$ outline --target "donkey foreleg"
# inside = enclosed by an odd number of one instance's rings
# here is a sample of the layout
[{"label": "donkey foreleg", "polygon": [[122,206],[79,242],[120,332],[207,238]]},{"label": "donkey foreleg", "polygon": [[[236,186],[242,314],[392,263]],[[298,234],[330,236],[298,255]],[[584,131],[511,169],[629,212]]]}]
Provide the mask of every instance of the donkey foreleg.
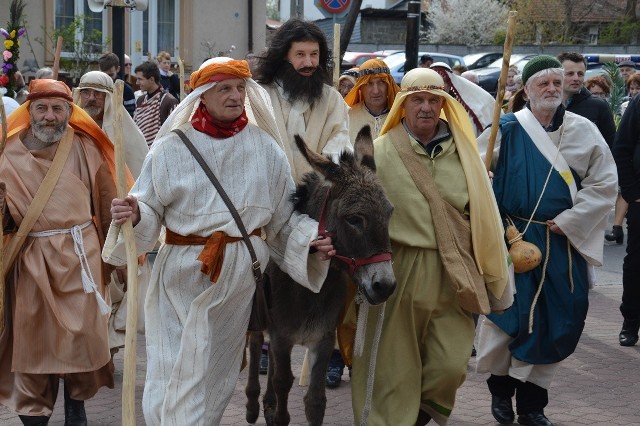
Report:
[{"label": "donkey foreleg", "polygon": [[289,425],[290,421],[290,416],[288,410],[288,398],[294,379],[291,369],[291,353],[293,346],[293,342],[286,341],[286,339],[275,338],[272,334],[270,349],[270,381],[274,391],[276,400],[275,426]]},{"label": "donkey foreleg", "polygon": [[321,426],[323,423],[327,400],[326,395],[326,374],[329,361],[334,347],[335,339],[335,332],[329,334],[317,343],[309,346],[309,359],[312,366],[311,371],[310,383],[307,391],[304,397],[305,413],[309,426]]},{"label": "donkey foreleg", "polygon": [[258,418],[260,410],[259,398],[260,392],[259,369],[259,363],[264,336],[262,332],[248,332],[249,357],[248,374],[247,384],[245,389],[245,393],[247,397],[246,410],[246,421],[251,424],[255,423]]}]

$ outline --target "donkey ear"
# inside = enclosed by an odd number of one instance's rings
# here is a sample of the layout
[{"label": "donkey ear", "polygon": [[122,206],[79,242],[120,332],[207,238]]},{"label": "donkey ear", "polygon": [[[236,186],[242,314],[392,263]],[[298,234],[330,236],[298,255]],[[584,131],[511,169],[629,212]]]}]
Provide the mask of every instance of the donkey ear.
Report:
[{"label": "donkey ear", "polygon": [[330,180],[336,177],[340,174],[340,166],[336,164],[329,159],[309,149],[303,139],[299,135],[295,135],[294,137],[297,147],[313,169],[317,171]]},{"label": "donkey ear", "polygon": [[372,135],[370,126],[366,124],[358,133],[354,145],[356,163],[369,168],[375,172],[376,171],[376,167],[374,159],[374,152]]}]

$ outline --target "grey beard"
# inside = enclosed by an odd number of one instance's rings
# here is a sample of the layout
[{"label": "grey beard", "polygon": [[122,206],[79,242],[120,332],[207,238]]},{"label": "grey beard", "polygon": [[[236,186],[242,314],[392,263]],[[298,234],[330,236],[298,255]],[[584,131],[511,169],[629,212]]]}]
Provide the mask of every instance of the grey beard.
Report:
[{"label": "grey beard", "polygon": [[39,140],[49,145],[54,143],[60,141],[66,130],[67,122],[57,123],[54,127],[44,125],[39,123],[32,123],[32,131],[34,136]]},{"label": "grey beard", "polygon": [[94,106],[84,106],[83,108],[85,112],[95,120],[97,120],[99,116],[102,112],[102,108]]}]

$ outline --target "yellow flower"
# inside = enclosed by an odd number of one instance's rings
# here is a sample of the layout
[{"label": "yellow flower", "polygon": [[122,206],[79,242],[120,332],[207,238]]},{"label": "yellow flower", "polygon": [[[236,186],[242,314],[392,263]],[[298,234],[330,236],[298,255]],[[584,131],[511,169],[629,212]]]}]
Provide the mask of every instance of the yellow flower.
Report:
[{"label": "yellow flower", "polygon": [[4,45],[6,49],[10,49],[14,44],[15,43],[11,40],[5,40],[4,43]]},{"label": "yellow flower", "polygon": [[12,30],[10,34],[11,38],[15,38],[16,36],[16,30]]}]

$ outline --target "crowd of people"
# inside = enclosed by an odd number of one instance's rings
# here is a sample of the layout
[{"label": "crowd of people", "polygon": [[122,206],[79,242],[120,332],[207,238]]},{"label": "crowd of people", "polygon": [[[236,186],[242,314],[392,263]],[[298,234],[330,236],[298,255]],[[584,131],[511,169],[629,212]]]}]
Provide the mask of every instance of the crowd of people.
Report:
[{"label": "crowd of people", "polygon": [[[622,111],[612,111],[607,101],[614,83],[605,75],[585,81],[586,59],[577,52],[536,56],[521,69],[509,67],[496,141],[489,141],[496,100],[477,84],[477,74],[460,67],[452,68],[425,55],[397,86],[383,60],[371,59],[341,74],[336,87],[332,86],[325,33],[312,23],[292,18],[277,29],[265,51],[246,60],[223,57],[208,59],[190,75],[186,96],[167,52],[135,66],[126,54],[123,72],[118,56],[107,52],[98,59],[98,70],[84,74],[73,91],[45,68],[12,99],[3,99],[8,114],[6,147],[0,158],[0,208],[5,236],[4,328],[0,329],[0,403],[17,414],[25,425],[47,425],[62,381],[66,426],[87,425],[84,401],[94,397],[102,386],[114,388],[113,355],[124,346],[127,289],[125,243],[119,226],[131,220],[139,258],[138,272],[147,356],[143,409],[147,425],[219,424],[239,377],[255,287],[250,251],[241,238],[245,226],[263,271],[269,259],[303,286],[316,293],[322,287],[335,249],[331,237],[318,237],[318,222],[295,211],[290,195],[311,168],[293,140],[300,134],[312,150],[338,162],[342,151],[353,151],[354,136],[366,125],[372,129],[376,173],[395,209],[389,226],[397,288],[384,307],[371,307],[363,331],[365,337],[377,333],[375,317],[384,318],[375,354],[369,346],[357,355],[344,350],[354,345],[336,345],[326,376],[327,387],[339,386],[346,365],[350,368],[354,424],[401,425],[447,424],[474,349],[478,373],[486,373],[493,417],[502,424],[552,425],[545,413],[551,385],[561,362],[574,352],[584,327],[595,266],[602,266],[604,240],[624,242],[623,221],[627,217],[628,241],[623,273],[621,346],[636,345],[640,326],[640,290],[634,281],[640,273],[639,193],[640,77],[632,61],[619,64],[629,100]],[[116,197],[114,148],[117,125],[123,128],[129,195]],[[190,141],[219,180],[240,215],[235,217],[183,142]],[[521,239],[538,248],[542,261],[523,267],[512,250]],[[356,331],[347,322],[338,325],[338,339],[352,339]],[[112,95],[121,75],[125,83],[121,104]],[[617,213],[612,231],[605,233],[613,204]],[[266,371],[269,347],[266,343],[261,367]],[[516,237],[504,237],[508,226],[516,229]]]}]

